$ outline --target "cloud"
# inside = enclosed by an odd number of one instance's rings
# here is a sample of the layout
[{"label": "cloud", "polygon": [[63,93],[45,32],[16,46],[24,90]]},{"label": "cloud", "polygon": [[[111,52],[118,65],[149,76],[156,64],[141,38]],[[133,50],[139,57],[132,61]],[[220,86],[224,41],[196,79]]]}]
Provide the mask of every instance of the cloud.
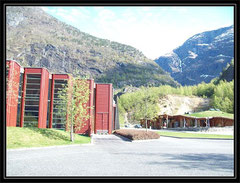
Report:
[{"label": "cloud", "polygon": [[40,7],[42,10],[47,11],[49,9],[46,7]]},{"label": "cloud", "polygon": [[150,11],[152,9],[149,7],[142,7],[141,10],[144,11]]},{"label": "cloud", "polygon": [[83,8],[78,8],[76,9],[72,9],[70,13],[70,15],[76,18],[77,19],[83,19],[90,18],[89,13],[88,11]]},{"label": "cloud", "polygon": [[96,10],[104,9],[104,6],[94,6],[93,8]]},{"label": "cloud", "polygon": [[98,15],[100,19],[100,20],[113,19],[115,18],[115,13],[113,11],[106,9],[101,9],[98,14]]},{"label": "cloud", "polygon": [[143,52],[148,57],[153,59],[159,57],[159,56],[168,52],[180,45],[187,39],[195,34],[206,30],[210,30],[219,27],[219,25],[224,25],[222,16],[215,13],[208,17],[207,11],[212,12],[209,8],[203,9],[187,7],[166,7],[168,6],[160,7],[123,7],[81,6],[78,7],[43,7],[44,10],[56,16],[65,22],[70,24],[78,28],[83,31],[98,37],[130,45],[135,47]]}]

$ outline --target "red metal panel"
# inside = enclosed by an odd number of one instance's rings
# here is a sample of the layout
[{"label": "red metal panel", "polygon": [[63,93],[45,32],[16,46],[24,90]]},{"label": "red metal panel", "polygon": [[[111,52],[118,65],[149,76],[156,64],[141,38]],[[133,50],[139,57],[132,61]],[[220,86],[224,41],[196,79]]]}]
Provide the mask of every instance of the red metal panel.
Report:
[{"label": "red metal panel", "polygon": [[29,73],[27,74],[33,73],[31,74],[41,73],[44,68],[25,68],[25,72]]},{"label": "red metal panel", "polygon": [[89,106],[91,106],[91,108],[89,110],[90,117],[89,122],[89,131],[88,135],[90,136],[92,132],[93,117],[94,113],[93,115],[93,106],[94,108],[93,104],[94,90],[94,80],[89,80],[90,88],[90,95],[89,102]]},{"label": "red metal panel", "polygon": [[95,124],[95,128],[94,132],[97,133],[97,130],[108,130],[108,133],[111,134],[112,130],[112,84],[96,84],[96,98],[95,117],[96,115]]},{"label": "red metal panel", "polygon": [[103,122],[103,128],[101,129],[105,130],[109,130],[108,127],[109,129],[110,120],[109,122],[108,114],[107,113],[103,113],[103,119],[102,124]]},{"label": "red metal panel", "polygon": [[108,113],[97,113],[96,116],[96,122],[97,120],[96,126],[96,130],[108,130],[109,124],[109,122]]},{"label": "red metal panel", "polygon": [[23,127],[24,116],[24,112],[25,100],[26,84],[26,76],[27,74],[25,68],[24,70],[23,83],[22,90],[21,103],[21,107],[20,122],[20,127]]},{"label": "red metal panel", "polygon": [[8,72],[8,78],[7,89],[6,108],[6,120],[7,126],[9,126],[16,127],[17,117],[18,95],[19,90],[20,74],[20,70],[21,66],[16,62],[11,60],[7,60]]},{"label": "red metal panel", "polygon": [[96,121],[94,133],[96,133],[97,130],[101,130],[103,128],[102,125],[102,120],[103,116],[102,113],[96,113],[95,121]]},{"label": "red metal panel", "polygon": [[112,116],[113,102],[113,91],[112,84],[109,84],[109,97],[108,95],[109,99],[109,114],[108,119],[109,121],[108,126],[109,124],[108,129],[108,133],[111,134],[112,132]]},{"label": "red metal panel", "polygon": [[[69,75],[68,74],[52,74],[52,77],[54,77],[54,79],[69,79]],[[52,79],[53,79],[53,78]]]},{"label": "red metal panel", "polygon": [[41,73],[41,77],[40,92],[39,106],[39,110],[38,127],[41,128],[46,128],[47,114],[48,95],[49,78],[49,71],[48,73],[47,69],[43,68]]},{"label": "red metal panel", "polygon": [[105,112],[109,112],[109,86],[105,84],[97,84],[96,87],[96,105],[98,114],[100,112],[104,113]]}]

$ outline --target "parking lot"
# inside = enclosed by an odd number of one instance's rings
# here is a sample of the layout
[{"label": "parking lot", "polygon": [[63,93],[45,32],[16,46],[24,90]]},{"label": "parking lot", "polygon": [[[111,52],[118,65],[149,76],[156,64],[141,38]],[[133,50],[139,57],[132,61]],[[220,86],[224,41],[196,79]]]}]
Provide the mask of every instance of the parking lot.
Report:
[{"label": "parking lot", "polygon": [[64,146],[28,149],[12,150],[7,150],[7,176],[158,176],[156,177],[166,176],[233,176],[234,165],[233,160],[233,140],[219,140],[197,139],[182,139],[166,137],[161,137],[157,140],[137,141],[136,142],[126,141],[114,135],[93,135],[93,144],[89,145],[84,145]]}]

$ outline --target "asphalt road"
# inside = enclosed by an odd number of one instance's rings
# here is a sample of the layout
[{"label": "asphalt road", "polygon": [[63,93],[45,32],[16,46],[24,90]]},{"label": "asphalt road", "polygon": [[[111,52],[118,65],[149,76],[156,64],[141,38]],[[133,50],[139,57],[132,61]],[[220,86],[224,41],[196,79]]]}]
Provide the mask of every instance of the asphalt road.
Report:
[{"label": "asphalt road", "polygon": [[166,137],[162,137],[158,140],[141,141],[133,142],[125,141],[114,135],[94,135],[94,143],[90,145],[84,145],[64,146],[40,148],[15,150],[7,150],[7,176],[233,176],[234,171],[233,154],[233,140],[181,139]]}]

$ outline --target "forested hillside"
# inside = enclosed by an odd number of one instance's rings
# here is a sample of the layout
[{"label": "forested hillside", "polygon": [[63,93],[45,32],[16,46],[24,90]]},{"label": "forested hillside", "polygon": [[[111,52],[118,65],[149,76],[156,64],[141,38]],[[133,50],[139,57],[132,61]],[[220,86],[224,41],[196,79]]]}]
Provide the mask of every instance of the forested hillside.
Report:
[{"label": "forested hillside", "polygon": [[171,94],[186,96],[197,96],[211,99],[212,102],[209,105],[209,107],[212,107],[228,113],[233,113],[234,105],[234,89],[233,85],[234,85],[233,81],[229,82],[221,80],[218,84],[214,84],[214,80],[213,82],[207,84],[203,82],[200,84],[193,86],[183,86],[175,88],[170,86],[164,86],[145,88],[147,87],[142,87],[137,91],[129,93],[124,94],[119,97],[118,104],[119,104],[120,120],[123,124],[126,112],[129,114],[129,120],[133,122],[137,122],[146,115],[150,118],[157,116],[160,110],[159,105],[159,101],[163,95],[164,96]]}]

